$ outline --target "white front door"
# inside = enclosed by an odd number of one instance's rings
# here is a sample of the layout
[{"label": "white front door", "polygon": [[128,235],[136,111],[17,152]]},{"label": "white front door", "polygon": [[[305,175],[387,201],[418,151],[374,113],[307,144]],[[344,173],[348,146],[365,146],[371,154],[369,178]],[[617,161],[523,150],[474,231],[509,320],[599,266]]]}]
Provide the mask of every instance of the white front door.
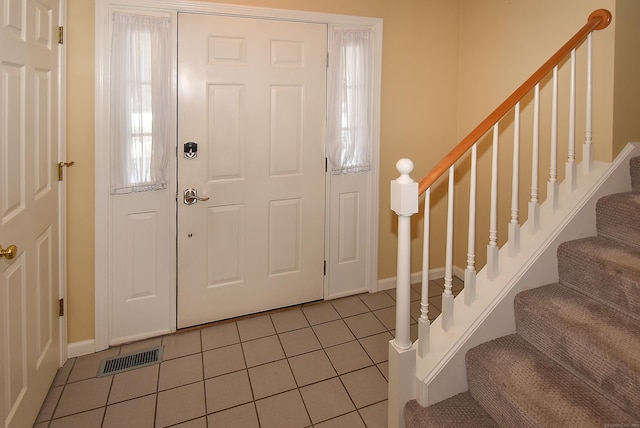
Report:
[{"label": "white front door", "polygon": [[328,241],[329,249],[327,253],[328,273],[328,285],[325,297],[331,299],[369,291],[369,284],[373,283],[371,261],[373,257],[371,253],[375,245],[374,234],[370,231],[375,223],[372,219],[374,213],[370,210],[371,202],[371,182],[376,178],[372,171],[329,176],[329,182],[330,190],[328,200]]},{"label": "white front door", "polygon": [[[326,46],[326,25],[296,22],[180,13],[178,23],[178,328],[323,298],[325,168],[324,153]],[[201,199],[187,205],[183,191],[193,188]],[[187,142],[197,143],[197,156],[187,157],[183,154]]]},{"label": "white front door", "polygon": [[15,256],[5,255],[0,259],[0,422],[3,427],[23,427],[32,426],[58,368],[60,356],[58,304],[59,288],[59,248],[57,163],[58,149],[58,0],[20,1],[3,0],[0,9],[0,163],[0,244],[4,249],[15,244]]}]

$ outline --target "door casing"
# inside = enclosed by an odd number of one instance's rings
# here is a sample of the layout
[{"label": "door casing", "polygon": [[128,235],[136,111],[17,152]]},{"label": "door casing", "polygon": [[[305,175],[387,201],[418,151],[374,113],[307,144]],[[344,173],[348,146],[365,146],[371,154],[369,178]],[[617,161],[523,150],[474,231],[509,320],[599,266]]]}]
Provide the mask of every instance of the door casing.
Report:
[{"label": "door casing", "polygon": [[[371,244],[368,265],[369,291],[377,291],[378,188],[379,184],[380,104],[382,37],[382,18],[374,18],[254,7],[193,1],[149,0],[95,0],[96,19],[95,26],[96,59],[95,136],[95,334],[92,349],[85,348],[85,352],[104,350],[113,342],[109,328],[112,311],[110,302],[111,286],[111,238],[112,220],[110,216],[111,204],[109,192],[109,143],[108,139],[109,91],[108,81],[110,32],[109,19],[114,10],[136,11],[151,14],[170,14],[175,24],[178,12],[204,13],[308,22],[325,23],[329,25],[348,25],[372,28],[375,34],[374,99],[373,113],[374,123],[371,165],[373,165],[369,187],[369,211],[372,216],[370,223]],[[175,283],[173,301],[167,305],[168,318],[173,320],[173,325],[167,327],[174,332],[176,328]],[[176,59],[177,35],[174,33],[172,42],[173,50],[173,76],[177,78],[177,64]],[[168,248],[167,259],[176,260],[175,248]],[[175,212],[172,212],[172,233],[175,237]],[[169,176],[175,177],[175,163],[171,163],[173,170]],[[175,102],[177,91],[175,83],[172,92]],[[329,179],[327,195],[331,192]],[[177,195],[174,178],[172,185]],[[327,285],[325,278],[325,297]]]}]

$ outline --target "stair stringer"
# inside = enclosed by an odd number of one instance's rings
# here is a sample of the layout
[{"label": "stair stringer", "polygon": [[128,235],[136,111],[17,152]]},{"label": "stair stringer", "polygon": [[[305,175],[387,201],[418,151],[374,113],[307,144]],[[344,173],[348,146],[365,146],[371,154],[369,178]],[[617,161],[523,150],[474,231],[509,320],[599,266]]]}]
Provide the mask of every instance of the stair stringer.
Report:
[{"label": "stair stringer", "polygon": [[578,187],[571,193],[566,181],[560,184],[560,208],[553,214],[549,203],[542,203],[540,210],[540,230],[534,235],[529,234],[526,222],[521,228],[521,252],[513,257],[509,256],[507,244],[500,250],[499,257],[500,274],[491,282],[486,278],[486,268],[477,273],[476,301],[470,307],[464,304],[463,290],[454,302],[454,326],[446,333],[442,330],[441,317],[437,318],[431,326],[431,335],[430,351],[424,358],[416,357],[416,399],[421,406],[433,404],[467,390],[465,355],[468,350],[484,342],[516,332],[513,301],[516,294],[521,291],[558,281],[558,274],[556,252],[559,244],[566,241],[596,235],[595,206],[598,199],[603,196],[632,190],[629,175],[629,159],[640,154],[640,143],[629,143],[611,164],[595,163],[592,173],[587,176],[582,174],[582,165],[578,166]]}]

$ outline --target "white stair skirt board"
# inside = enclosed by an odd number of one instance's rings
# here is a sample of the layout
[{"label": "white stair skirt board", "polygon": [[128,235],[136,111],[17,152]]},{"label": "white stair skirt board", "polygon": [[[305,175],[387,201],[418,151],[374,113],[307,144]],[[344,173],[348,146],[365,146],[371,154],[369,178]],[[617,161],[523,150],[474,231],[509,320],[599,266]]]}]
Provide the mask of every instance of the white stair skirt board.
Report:
[{"label": "white stair skirt board", "polygon": [[508,256],[508,244],[499,251],[499,258],[504,259],[498,277],[488,282],[486,268],[477,273],[476,302],[471,306],[464,305],[464,296],[455,299],[455,323],[448,333],[443,332],[441,317],[432,323],[430,351],[424,358],[416,357],[417,401],[423,406],[435,403],[466,390],[467,384],[464,356],[468,349],[487,341],[516,332],[513,311],[513,298],[519,291],[557,281],[557,269],[556,250],[560,242],[595,235],[595,204],[601,196],[630,190],[628,175],[628,160],[640,154],[640,143],[630,143],[611,164],[595,163],[592,174],[584,176],[582,167],[578,168],[577,189],[572,193],[566,180],[559,187],[561,205],[553,214],[551,204],[546,202],[540,206],[540,230],[532,236],[528,227],[521,227],[521,251],[516,257]]},{"label": "white stair skirt board", "polygon": [[[389,277],[378,281],[378,291],[381,291],[396,288],[397,281],[397,277]],[[438,268],[434,268],[429,270],[429,279],[432,280],[444,278],[445,271],[445,267]],[[461,279],[465,279],[465,269],[454,265],[453,269],[453,273],[454,277]],[[421,283],[422,277],[422,271],[411,273],[410,280],[411,284]]]}]

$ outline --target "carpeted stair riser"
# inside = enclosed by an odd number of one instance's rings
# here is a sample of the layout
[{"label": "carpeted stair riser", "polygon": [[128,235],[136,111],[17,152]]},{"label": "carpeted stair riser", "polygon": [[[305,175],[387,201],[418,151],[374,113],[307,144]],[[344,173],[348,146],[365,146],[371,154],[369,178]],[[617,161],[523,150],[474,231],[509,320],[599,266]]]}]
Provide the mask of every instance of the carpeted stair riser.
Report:
[{"label": "carpeted stair riser", "polygon": [[635,157],[630,160],[630,170],[632,190],[640,192],[640,157]]},{"label": "carpeted stair riser", "polygon": [[638,423],[637,419],[629,415],[600,394],[544,355],[518,335],[508,335],[480,345],[468,351],[466,357],[468,384],[472,396],[501,427],[601,427],[613,424],[631,424]]},{"label": "carpeted stair riser", "polygon": [[519,293],[516,297],[514,304],[517,332],[521,337],[632,415],[640,418],[640,383],[638,379],[640,372],[640,322],[636,321],[560,284],[552,284]]},{"label": "carpeted stair riser", "polygon": [[629,192],[606,196],[598,200],[596,206],[596,224],[598,235],[605,238],[630,246],[640,250],[640,192]]},{"label": "carpeted stair riser", "polygon": [[422,428],[426,427],[435,428],[442,428],[446,427],[455,428],[500,428],[480,405],[473,399],[468,391],[435,404],[424,409],[414,400],[409,401],[405,407],[405,414],[406,428]]},{"label": "carpeted stair riser", "polygon": [[588,296],[607,306],[621,311],[640,322],[640,251],[635,249],[603,238],[590,237],[562,243],[557,250],[559,282],[564,285]]}]

